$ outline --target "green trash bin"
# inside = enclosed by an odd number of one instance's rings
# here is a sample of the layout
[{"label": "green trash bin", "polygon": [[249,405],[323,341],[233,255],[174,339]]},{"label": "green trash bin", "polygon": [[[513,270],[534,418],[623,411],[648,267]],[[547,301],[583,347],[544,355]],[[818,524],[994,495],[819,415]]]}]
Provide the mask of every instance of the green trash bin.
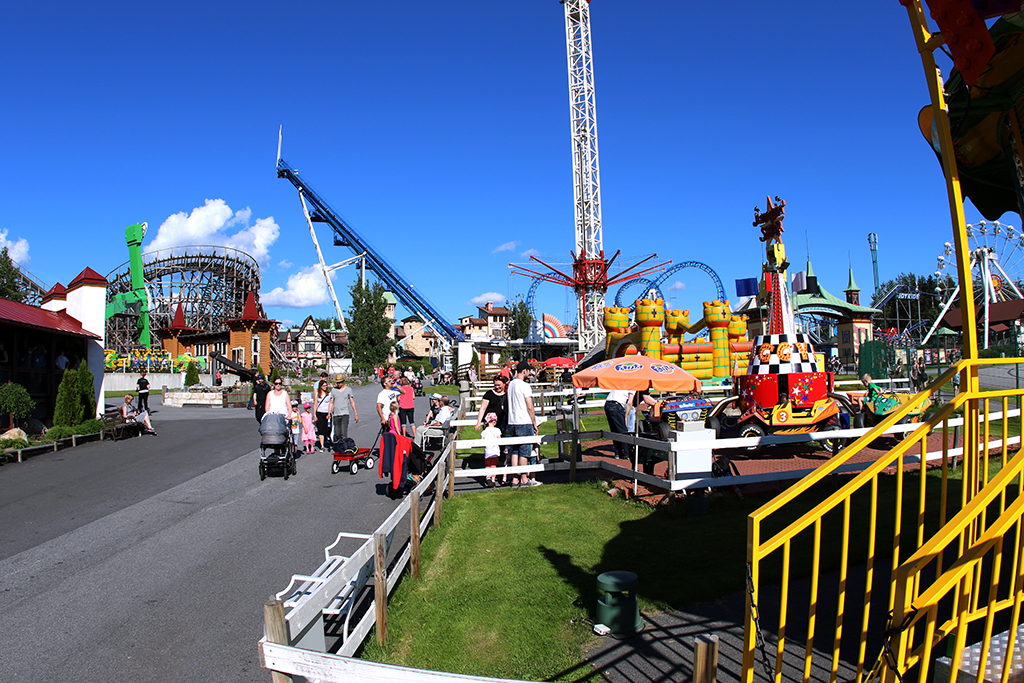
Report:
[{"label": "green trash bin", "polygon": [[641,630],[643,626],[635,594],[638,578],[635,573],[626,571],[611,571],[600,574],[597,579],[597,588],[605,593],[598,599],[594,623],[607,625],[613,635],[626,635],[635,633]]}]

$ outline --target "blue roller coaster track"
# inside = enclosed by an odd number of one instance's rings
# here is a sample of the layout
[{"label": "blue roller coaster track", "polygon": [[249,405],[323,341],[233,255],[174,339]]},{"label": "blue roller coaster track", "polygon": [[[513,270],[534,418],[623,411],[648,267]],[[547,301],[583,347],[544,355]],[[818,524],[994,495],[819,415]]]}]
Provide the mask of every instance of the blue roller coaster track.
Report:
[{"label": "blue roller coaster track", "polygon": [[[643,285],[641,291],[645,297],[649,290],[654,289],[658,298],[666,299],[661,290],[660,285],[672,275],[685,268],[696,268],[706,273],[715,284],[718,300],[726,300],[726,295],[722,282],[716,272],[705,263],[694,261],[685,261],[670,267],[654,279],[638,278],[625,282],[617,291],[615,298],[615,306],[625,307],[626,291],[634,285]],[[631,311],[635,309],[635,296],[628,307]]]},{"label": "blue roller coaster track", "polygon": [[335,244],[349,247],[355,255],[365,252],[367,265],[406,308],[422,316],[427,324],[432,326],[448,343],[465,340],[464,334],[456,328],[378,252],[328,205],[284,160],[279,158],[277,165],[277,177],[288,179],[305,197],[311,206],[310,217],[313,221],[328,223],[336,235]]}]

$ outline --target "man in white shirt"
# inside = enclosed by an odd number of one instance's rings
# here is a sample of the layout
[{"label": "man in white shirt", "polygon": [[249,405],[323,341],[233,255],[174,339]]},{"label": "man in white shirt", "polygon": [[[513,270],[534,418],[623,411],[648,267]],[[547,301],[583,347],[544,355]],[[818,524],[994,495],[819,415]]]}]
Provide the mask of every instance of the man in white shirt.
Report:
[{"label": "man in white shirt", "polygon": [[[622,390],[614,390],[609,392],[604,407],[605,414],[607,418],[610,431],[614,433],[623,434],[628,433],[626,422],[626,412],[633,392]],[[626,445],[618,441],[612,441],[617,458],[626,458]]]},{"label": "man in white shirt", "polygon": [[[507,388],[508,418],[508,425],[511,437],[532,436],[537,434],[537,420],[532,399],[532,390],[525,379],[532,369],[530,363],[522,359],[516,367],[516,375]],[[517,466],[537,463],[538,459],[534,453],[533,444],[528,443],[511,446],[511,466]],[[512,480],[513,486],[520,487],[541,485],[534,477],[523,473],[518,480],[514,476]]]},{"label": "man in white shirt", "polygon": [[448,405],[448,397],[433,393],[431,397],[432,410],[422,428],[416,430],[414,440],[422,448],[428,438],[438,438],[443,440],[446,436],[446,430],[450,425],[450,421],[454,417],[454,413]]},{"label": "man in white shirt", "polygon": [[398,400],[399,392],[394,390],[394,381],[390,378],[386,378],[383,383],[384,388],[377,394],[376,407],[380,420],[383,429],[386,428],[387,421],[390,414],[390,407],[391,403]]}]

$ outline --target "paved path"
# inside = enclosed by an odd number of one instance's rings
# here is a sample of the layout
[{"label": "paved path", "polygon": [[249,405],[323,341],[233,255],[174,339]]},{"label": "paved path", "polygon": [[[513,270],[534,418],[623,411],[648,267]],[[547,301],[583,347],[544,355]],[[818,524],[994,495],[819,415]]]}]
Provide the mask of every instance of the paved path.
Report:
[{"label": "paved path", "polygon": [[[160,408],[155,396],[153,422],[160,435],[85,444],[0,468],[0,626],[0,667],[6,681],[267,681],[270,675],[258,666],[256,642],[262,635],[262,603],[287,585],[292,573],[312,572],[323,560],[323,547],[333,541],[338,531],[371,532],[398,503],[386,498],[374,472],[332,474],[328,453],[307,454],[298,461],[298,475],[286,481],[276,476],[260,482],[257,469],[259,436],[252,412],[238,409]],[[362,422],[349,430],[359,445],[370,446],[377,431],[374,406],[378,386],[353,387]],[[417,399],[417,416],[422,420],[428,399]]]}]

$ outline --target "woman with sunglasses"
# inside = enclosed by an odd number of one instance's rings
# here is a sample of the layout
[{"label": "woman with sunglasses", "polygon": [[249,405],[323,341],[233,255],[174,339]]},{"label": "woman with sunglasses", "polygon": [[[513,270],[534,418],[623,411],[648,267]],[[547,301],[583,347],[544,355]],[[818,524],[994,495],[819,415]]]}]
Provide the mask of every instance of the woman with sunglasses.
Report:
[{"label": "woman with sunglasses", "polygon": [[292,416],[289,393],[283,387],[282,379],[278,378],[273,381],[273,389],[267,396],[265,406],[265,413],[275,413],[283,415],[289,418]]}]

